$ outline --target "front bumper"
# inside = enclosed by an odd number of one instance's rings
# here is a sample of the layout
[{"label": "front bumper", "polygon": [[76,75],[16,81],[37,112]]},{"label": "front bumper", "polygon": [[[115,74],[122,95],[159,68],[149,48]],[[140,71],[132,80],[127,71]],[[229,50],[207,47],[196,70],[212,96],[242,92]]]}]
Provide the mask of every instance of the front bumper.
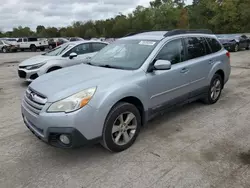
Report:
[{"label": "front bumper", "polygon": [[30,82],[37,78],[38,77],[39,77],[38,73],[38,69],[33,70],[29,70],[20,68],[18,70],[18,74],[19,78],[24,79],[27,81],[31,81]]},{"label": "front bumper", "polygon": [[[48,113],[44,110],[50,105],[45,105],[43,110],[39,114],[35,114],[27,108],[23,101],[21,108],[23,119],[25,124],[30,130],[34,135],[43,141],[53,146],[63,148],[73,148],[85,145],[96,143],[100,141],[101,137],[101,131],[99,136],[97,132],[93,136],[93,130],[91,130],[91,125],[94,119],[92,118],[96,111],[91,106],[86,106],[78,111],[67,114],[65,113]],[[62,133],[70,136],[71,144],[67,145],[64,144],[59,141],[59,137]]]}]

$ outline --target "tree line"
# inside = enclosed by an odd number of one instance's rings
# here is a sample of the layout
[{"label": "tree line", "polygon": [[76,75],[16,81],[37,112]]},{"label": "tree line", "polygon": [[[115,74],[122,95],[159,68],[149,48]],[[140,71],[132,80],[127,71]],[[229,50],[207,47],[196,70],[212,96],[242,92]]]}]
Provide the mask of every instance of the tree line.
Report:
[{"label": "tree line", "polygon": [[169,30],[178,28],[181,29],[210,29],[215,33],[243,33],[250,32],[250,0],[193,0],[192,5],[185,5],[185,0],[152,0],[149,7],[137,6],[133,12],[127,15],[121,13],[113,18],[102,20],[98,20],[94,21],[90,20],[85,22],[77,21],[70,25],[70,26],[58,28],[54,27],[47,27],[40,25],[36,26],[36,31],[32,31],[29,27],[24,27],[20,26],[10,31],[4,32],[0,32],[0,37],[21,37],[26,36],[49,37],[73,37],[75,36],[87,39],[95,37],[118,38],[123,36],[131,32],[138,32],[148,30]]}]

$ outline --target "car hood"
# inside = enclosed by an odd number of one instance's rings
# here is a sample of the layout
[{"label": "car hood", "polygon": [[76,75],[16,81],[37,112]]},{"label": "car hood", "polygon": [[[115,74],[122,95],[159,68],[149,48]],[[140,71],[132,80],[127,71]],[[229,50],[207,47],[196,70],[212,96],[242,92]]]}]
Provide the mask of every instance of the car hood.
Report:
[{"label": "car hood", "polygon": [[25,60],[20,63],[19,66],[28,66],[37,64],[45,62],[51,60],[60,59],[60,56],[51,56],[41,55],[37,55],[39,56],[35,56],[31,58]]},{"label": "car hood", "polygon": [[74,66],[70,67],[61,69],[44,75],[38,78],[31,83],[29,87],[40,94],[47,97],[49,102],[54,102],[62,99],[88,88],[96,87],[100,89],[109,87],[115,81],[131,74],[134,71],[129,70],[125,70],[106,68],[93,66],[84,64]]}]

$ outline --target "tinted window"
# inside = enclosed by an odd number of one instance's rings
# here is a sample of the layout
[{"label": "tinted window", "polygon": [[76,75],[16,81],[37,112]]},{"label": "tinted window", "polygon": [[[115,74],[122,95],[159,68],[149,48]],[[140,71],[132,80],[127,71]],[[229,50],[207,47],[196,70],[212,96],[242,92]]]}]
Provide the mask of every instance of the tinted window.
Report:
[{"label": "tinted window", "polygon": [[100,43],[92,43],[92,48],[93,52],[99,51],[106,46],[106,44]]},{"label": "tinted window", "polygon": [[29,39],[25,38],[24,37],[23,42],[28,42],[28,40]]},{"label": "tinted window", "polygon": [[240,36],[244,39],[247,39],[246,35],[244,35]]},{"label": "tinted window", "polygon": [[183,45],[181,39],[179,39],[171,41],[164,46],[159,53],[156,58],[157,59],[163,60],[167,60],[171,62],[171,64],[175,64],[183,61],[184,59],[184,50]]},{"label": "tinted window", "polygon": [[38,39],[36,38],[30,38],[27,40],[32,41],[38,41]]},{"label": "tinted window", "polygon": [[201,38],[203,45],[205,48],[206,55],[207,54],[211,54],[212,52],[209,45],[208,44],[208,43],[205,38]]},{"label": "tinted window", "polygon": [[222,48],[220,44],[216,39],[212,38],[206,38],[206,39],[208,42],[211,48],[213,53],[220,51]]},{"label": "tinted window", "polygon": [[190,38],[186,38],[185,41],[187,48],[187,59],[192,59],[204,56],[205,54],[206,56],[206,49],[203,43],[203,42],[202,38],[192,37],[188,37]]},{"label": "tinted window", "polygon": [[78,45],[70,50],[70,51],[65,54],[65,56],[69,56],[71,52],[72,54],[73,52],[77,54],[78,55],[89,53],[91,53],[90,48],[90,44],[88,43],[86,44],[82,44]]},{"label": "tinted window", "polygon": [[22,41],[21,37],[20,40],[19,38],[17,42],[22,42]]}]

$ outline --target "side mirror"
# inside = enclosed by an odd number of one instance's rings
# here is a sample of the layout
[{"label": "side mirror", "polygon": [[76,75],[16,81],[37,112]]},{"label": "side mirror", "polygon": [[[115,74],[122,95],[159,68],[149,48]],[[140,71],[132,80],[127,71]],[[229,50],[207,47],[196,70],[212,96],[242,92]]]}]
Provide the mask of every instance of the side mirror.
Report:
[{"label": "side mirror", "polygon": [[77,54],[75,52],[72,52],[71,54],[70,52],[69,59],[74,59],[72,58],[77,57]]},{"label": "side mirror", "polygon": [[157,60],[154,65],[154,70],[170,70],[171,68],[171,62],[167,60]]}]

